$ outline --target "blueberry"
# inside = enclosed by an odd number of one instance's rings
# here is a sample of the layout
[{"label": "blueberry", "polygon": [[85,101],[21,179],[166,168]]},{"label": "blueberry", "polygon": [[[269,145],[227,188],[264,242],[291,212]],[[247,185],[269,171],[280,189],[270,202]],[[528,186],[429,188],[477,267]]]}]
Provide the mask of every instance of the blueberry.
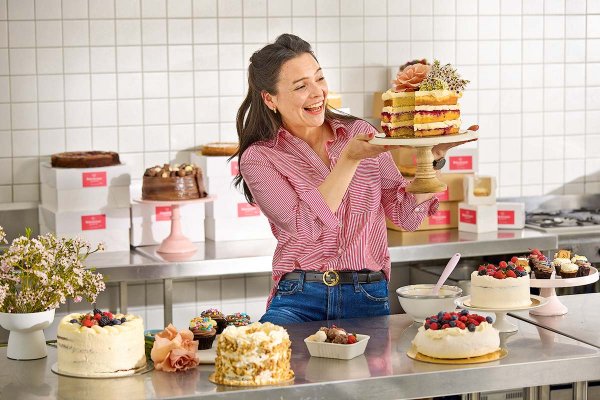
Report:
[{"label": "blueberry", "polygon": [[480,276],[487,275],[487,270],[482,270],[478,272],[479,277]]},{"label": "blueberry", "polygon": [[470,324],[468,325],[468,329],[470,332],[474,332],[476,328],[474,324]]},{"label": "blueberry", "polygon": [[94,314],[98,314],[102,315],[102,311],[96,308],[93,310],[93,314],[96,315]]},{"label": "blueberry", "polygon": [[442,320],[443,318],[443,312],[439,311],[441,312],[438,312],[437,317],[438,320]]},{"label": "blueberry", "polygon": [[71,318],[70,323],[78,323],[80,322],[76,319],[72,319]]},{"label": "blueberry", "polygon": [[112,325],[121,325],[121,320],[119,319],[113,319],[112,321]]},{"label": "blueberry", "polygon": [[430,319],[430,323],[437,323],[439,321],[438,318],[434,318],[436,317]]},{"label": "blueberry", "polygon": [[456,321],[452,320],[449,322],[450,327],[456,327]]},{"label": "blueberry", "polygon": [[462,310],[461,310],[460,314],[464,316],[469,314],[469,311],[465,309],[464,309]]},{"label": "blueberry", "polygon": [[122,323],[126,322],[126,318],[124,317],[121,318],[121,323]]},{"label": "blueberry", "polygon": [[489,324],[493,323],[493,321],[492,317],[488,316],[486,318],[486,322],[491,323]]},{"label": "blueberry", "polygon": [[453,320],[453,321],[458,319],[458,316],[456,315],[452,315],[451,320]]}]

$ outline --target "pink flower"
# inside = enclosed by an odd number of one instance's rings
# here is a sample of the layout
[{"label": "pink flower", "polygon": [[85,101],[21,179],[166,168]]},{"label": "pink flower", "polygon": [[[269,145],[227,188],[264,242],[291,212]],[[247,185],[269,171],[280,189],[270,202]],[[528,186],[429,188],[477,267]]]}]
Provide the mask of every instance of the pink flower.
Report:
[{"label": "pink flower", "polygon": [[198,342],[193,340],[193,333],[187,329],[179,331],[170,323],[169,326],[155,336],[155,341],[151,353],[151,357],[157,370],[161,370],[169,372],[183,371],[195,367],[200,363],[196,353],[198,346]]},{"label": "pink flower", "polygon": [[80,296],[77,296],[73,299],[75,303],[79,303],[84,299]]},{"label": "pink flower", "polygon": [[421,83],[429,72],[431,67],[425,64],[415,64],[407,67],[403,70],[398,72],[397,76],[395,81],[393,81],[394,87],[397,92],[407,92],[416,91]]}]

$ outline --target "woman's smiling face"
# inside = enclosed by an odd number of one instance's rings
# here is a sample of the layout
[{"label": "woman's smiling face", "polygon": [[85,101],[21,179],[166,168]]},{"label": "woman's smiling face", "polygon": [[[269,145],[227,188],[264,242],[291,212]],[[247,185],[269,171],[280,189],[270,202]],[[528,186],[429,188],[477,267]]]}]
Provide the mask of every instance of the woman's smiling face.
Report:
[{"label": "woman's smiling face", "polygon": [[301,128],[311,128],[321,126],[324,122],[325,111],[328,88],[321,67],[312,55],[307,52],[284,63],[281,68],[277,85],[278,94],[272,97],[272,101],[281,115],[283,123],[288,129]]}]

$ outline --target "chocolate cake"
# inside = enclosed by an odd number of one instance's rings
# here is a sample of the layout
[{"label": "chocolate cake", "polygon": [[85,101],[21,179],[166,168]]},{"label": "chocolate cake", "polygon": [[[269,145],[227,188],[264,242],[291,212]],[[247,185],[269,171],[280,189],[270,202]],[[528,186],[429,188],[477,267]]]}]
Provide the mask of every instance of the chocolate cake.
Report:
[{"label": "chocolate cake", "polygon": [[98,151],[87,151],[83,152],[66,152],[54,154],[51,157],[51,166],[58,168],[85,168],[104,167],[108,166],[119,165],[120,161],[118,153],[114,152]]},{"label": "chocolate cake", "polygon": [[168,201],[173,200],[188,200],[202,198],[207,196],[203,180],[203,173],[201,169],[194,165],[184,164],[180,165],[176,164],[172,166],[165,163],[162,167],[157,166],[146,169],[143,177],[142,192],[142,200]]}]

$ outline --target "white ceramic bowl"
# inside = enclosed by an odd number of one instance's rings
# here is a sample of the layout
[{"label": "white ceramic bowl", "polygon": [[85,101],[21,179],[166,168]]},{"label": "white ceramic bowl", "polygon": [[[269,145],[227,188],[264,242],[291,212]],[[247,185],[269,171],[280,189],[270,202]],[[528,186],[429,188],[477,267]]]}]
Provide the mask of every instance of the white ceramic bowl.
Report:
[{"label": "white ceramic bowl", "polygon": [[456,286],[443,285],[440,289],[439,294],[435,297],[431,292],[435,285],[433,284],[418,284],[416,285],[410,285],[399,288],[396,291],[401,305],[404,311],[412,317],[414,321],[423,322],[425,318],[436,314],[441,311],[454,311],[456,308],[454,300],[462,295],[462,289]]},{"label": "white ceramic bowl", "polygon": [[342,344],[310,341],[307,339],[304,340],[311,356],[315,357],[319,357],[339,359],[349,360],[363,354],[366,348],[370,336],[366,335],[356,334],[357,342],[352,344]]}]

